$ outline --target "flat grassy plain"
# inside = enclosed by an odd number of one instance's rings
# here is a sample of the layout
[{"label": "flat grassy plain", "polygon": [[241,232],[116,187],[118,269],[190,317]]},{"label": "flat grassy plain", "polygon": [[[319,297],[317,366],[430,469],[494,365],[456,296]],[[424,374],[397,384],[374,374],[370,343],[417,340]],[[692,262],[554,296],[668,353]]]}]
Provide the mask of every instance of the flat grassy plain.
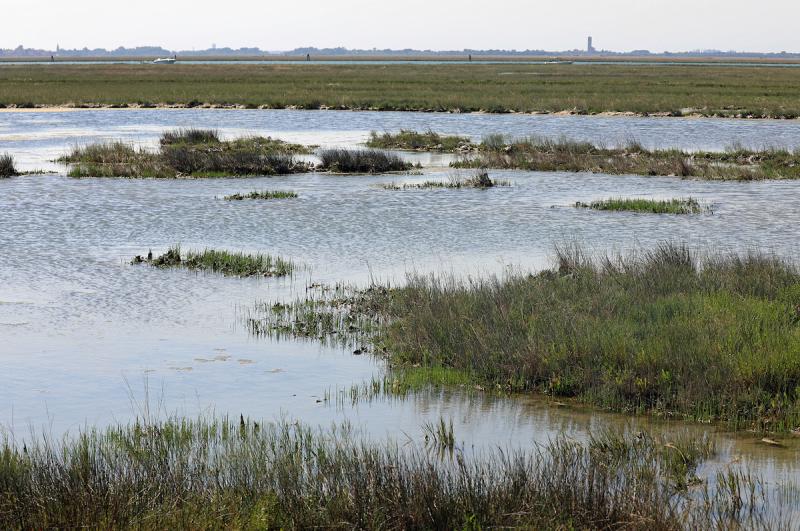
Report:
[{"label": "flat grassy plain", "polygon": [[51,106],[200,105],[317,109],[322,108],[391,110],[517,112],[553,112],[566,111],[580,113],[622,112],[675,115],[696,114],[711,116],[790,118],[800,117],[800,68],[779,68],[748,66],[668,65],[517,65],[513,64],[391,65],[243,65],[239,64],[113,65],[56,65],[0,65],[0,105],[47,105]]}]

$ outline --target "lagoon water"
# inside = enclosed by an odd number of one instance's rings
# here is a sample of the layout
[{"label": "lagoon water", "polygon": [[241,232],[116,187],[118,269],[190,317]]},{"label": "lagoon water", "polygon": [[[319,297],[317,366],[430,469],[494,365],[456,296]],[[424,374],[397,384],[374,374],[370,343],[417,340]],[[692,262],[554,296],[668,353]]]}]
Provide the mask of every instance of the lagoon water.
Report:
[{"label": "lagoon water", "polygon": [[[494,398],[470,392],[423,393],[403,399],[378,399],[352,404],[338,394],[383,372],[380,360],[311,342],[250,338],[242,320],[257,302],[287,300],[304,295],[311,284],[402,282],[408,273],[501,274],[547,267],[554,244],[576,240],[595,250],[621,251],[667,240],[686,241],[695,248],[721,251],[759,249],[799,258],[800,182],[702,182],[673,178],[509,171],[492,175],[513,181],[513,187],[484,190],[383,190],[378,184],[448,177],[447,157],[412,155],[426,164],[425,175],[363,176],[298,175],[267,178],[187,180],[69,179],[63,167],[50,161],[78,143],[117,139],[153,146],[162,130],[180,126],[215,127],[225,135],[257,133],[310,144],[352,146],[366,140],[369,130],[433,129],[441,133],[564,136],[616,144],[634,137],[647,145],[719,150],[730,144],[796,147],[800,142],[800,122],[358,112],[178,110],[107,110],[101,111],[0,113],[0,151],[13,153],[24,169],[50,169],[57,173],[0,180],[0,427],[20,438],[42,430],[56,435],[145,415],[239,414],[268,420],[287,418],[319,426],[347,420],[373,437],[419,438],[423,422],[452,418],[457,438],[468,448],[527,447],[565,433],[578,439],[600,428],[707,431],[719,440],[721,454],[710,466],[722,467],[733,461],[755,468],[772,482],[783,482],[799,474],[800,445],[788,439],[789,449],[763,446],[755,435],[726,433],[708,427],[625,417],[556,407],[532,398]],[[162,251],[176,243],[191,249],[213,248],[268,252],[293,259],[303,267],[292,279],[242,279],[130,265],[133,255]],[[661,216],[587,211],[570,206],[579,201],[616,197],[693,197],[710,206],[711,213],[686,216]],[[293,190],[301,197],[290,201],[227,202],[222,195],[267,188]]]}]

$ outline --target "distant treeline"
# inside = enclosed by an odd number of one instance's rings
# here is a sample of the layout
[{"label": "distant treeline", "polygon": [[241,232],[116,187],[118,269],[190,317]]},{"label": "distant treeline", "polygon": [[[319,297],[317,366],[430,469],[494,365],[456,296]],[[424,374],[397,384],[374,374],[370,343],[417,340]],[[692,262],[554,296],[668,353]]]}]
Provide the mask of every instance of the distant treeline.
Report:
[{"label": "distant treeline", "polygon": [[551,51],[545,50],[502,50],[498,49],[478,50],[473,49],[453,50],[381,49],[350,49],[342,47],[330,48],[303,47],[292,50],[279,52],[262,50],[256,47],[248,47],[235,49],[227,47],[202,50],[168,50],[158,46],[145,46],[130,48],[119,47],[112,50],[101,48],[64,49],[48,50],[19,47],[12,49],[0,49],[0,57],[134,57],[171,56],[175,55],[187,57],[196,56],[303,56],[307,55],[328,56],[441,56],[463,55],[484,56],[567,56],[571,57],[580,56],[658,57],[667,58],[714,57],[780,59],[800,58],[800,53],[781,52],[777,53],[744,52],[711,50],[700,50],[681,52],[667,52],[659,53],[646,50],[635,50],[627,52],[619,52],[604,50],[589,52],[582,50]]}]

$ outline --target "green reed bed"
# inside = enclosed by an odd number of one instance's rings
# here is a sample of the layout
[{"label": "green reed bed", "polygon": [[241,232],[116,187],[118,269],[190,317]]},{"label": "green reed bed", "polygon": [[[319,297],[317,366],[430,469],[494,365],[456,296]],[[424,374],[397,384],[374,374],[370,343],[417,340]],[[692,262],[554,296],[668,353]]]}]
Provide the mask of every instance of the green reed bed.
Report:
[{"label": "green reed bed", "polygon": [[422,151],[452,152],[472,146],[470,139],[466,137],[458,136],[441,135],[431,130],[422,133],[410,130],[402,130],[398,133],[392,133],[386,132],[382,134],[372,131],[366,145],[371,148]]},{"label": "green reed bed", "polygon": [[292,423],[266,424],[243,419],[222,418],[135,423],[85,431],[76,437],[57,440],[41,437],[21,443],[6,439],[0,449],[0,525],[5,529],[56,528],[307,529],[312,528],[363,529],[478,529],[486,527],[571,528],[674,530],[688,528],[782,527],[779,499],[766,495],[760,480],[735,470],[697,478],[698,467],[715,452],[709,441],[681,436],[666,441],[644,433],[625,435],[602,432],[581,443],[564,437],[528,451],[491,451],[478,457],[461,454],[453,428],[443,420],[424,429],[428,440],[413,444],[366,442],[345,425],[319,431]]},{"label": "green reed bed", "polygon": [[650,176],[673,176],[713,180],[739,180],[794,179],[800,178],[800,153],[783,149],[749,150],[737,147],[721,152],[687,152],[676,149],[646,149],[635,141],[618,148],[600,147],[588,142],[579,142],[566,139],[529,138],[507,142],[501,137],[493,136],[485,139],[477,148],[477,154],[464,156],[452,165],[456,167],[467,168],[471,167],[543,171],[588,172],[614,174],[630,174]]},{"label": "green reed bed", "polygon": [[77,147],[58,160],[71,165],[68,175],[75,177],[129,177],[162,178],[270,175],[300,173],[309,171],[311,166],[294,158],[294,154],[309,153],[309,148],[275,139],[262,137],[246,137],[225,141],[220,139],[214,130],[185,129],[166,132],[162,135],[158,151],[153,152],[120,142],[110,142]]},{"label": "green reed bed", "polygon": [[153,266],[162,268],[175,267],[181,267],[194,270],[217,272],[231,276],[248,277],[252,276],[279,277],[291,275],[296,267],[291,261],[266,254],[247,254],[239,252],[235,253],[208,249],[201,252],[190,251],[182,252],[180,246],[173,246],[160,256],[154,257],[150,254],[145,258],[138,256],[133,259],[133,263],[148,263]]},{"label": "green reed bed", "polygon": [[491,179],[487,171],[478,171],[471,175],[467,176],[458,175],[450,176],[447,180],[441,181],[427,180],[420,183],[385,183],[380,187],[387,190],[431,189],[463,189],[467,188],[482,189],[486,189],[496,187],[506,187],[511,186],[511,182],[506,180]]},{"label": "green reed bed", "polygon": [[384,173],[410,170],[414,166],[409,162],[405,161],[400,155],[379,150],[365,149],[350,150],[346,149],[325,149],[318,153],[321,162],[320,169],[334,173]]},{"label": "green reed bed", "polygon": [[14,158],[8,153],[0,155],[0,178],[12,177],[19,175],[19,173],[16,168]]},{"label": "green reed bed", "polygon": [[476,385],[507,391],[533,392],[568,398],[608,409],[727,423],[732,427],[786,432],[800,427],[800,273],[794,264],[763,254],[697,256],[683,245],[666,243],[652,250],[592,260],[580,248],[569,247],[558,252],[558,267],[537,274],[457,280],[445,275],[412,276],[405,287],[352,293],[342,292],[257,314],[249,320],[253,334],[283,333],[370,346],[397,367],[442,367],[471,375]]},{"label": "green reed bed", "polygon": [[605,211],[620,211],[644,213],[665,214],[695,214],[707,211],[708,209],[704,207],[694,198],[678,198],[663,200],[656,200],[640,198],[613,198],[609,199],[593,201],[588,203],[577,202],[574,207]]},{"label": "green reed bed", "polygon": [[225,196],[224,199],[230,201],[253,200],[263,200],[286,199],[298,198],[298,193],[291,191],[274,191],[267,190],[263,191],[253,191],[246,194],[238,193]]}]

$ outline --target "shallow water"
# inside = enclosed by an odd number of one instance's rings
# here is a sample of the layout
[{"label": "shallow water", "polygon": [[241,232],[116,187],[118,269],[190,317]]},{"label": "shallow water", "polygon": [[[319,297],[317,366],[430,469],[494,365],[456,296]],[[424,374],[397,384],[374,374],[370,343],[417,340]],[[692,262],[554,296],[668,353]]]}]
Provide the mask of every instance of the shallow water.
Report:
[{"label": "shallow water", "polygon": [[[390,113],[190,110],[126,110],[55,113],[0,113],[0,150],[14,153],[26,169],[52,167],[63,174],[0,179],[0,425],[22,437],[32,428],[61,433],[87,425],[102,425],[151,411],[162,414],[218,413],[268,419],[285,417],[322,425],[347,419],[376,436],[419,437],[422,423],[452,417],[457,437],[469,448],[526,447],[564,433],[577,438],[604,426],[618,429],[709,430],[695,425],[669,424],[556,407],[532,398],[503,399],[465,393],[425,393],[402,400],[389,399],[337,404],[337,393],[383,372],[379,360],[314,343],[250,338],[240,322],[253,303],[301,296],[311,284],[343,281],[362,285],[373,279],[402,282],[407,272],[500,273],[546,267],[554,244],[575,240],[602,251],[652,245],[666,239],[685,241],[697,248],[723,250],[766,249],[791,258],[799,256],[796,221],[800,216],[800,182],[719,183],[648,177],[499,171],[492,175],[513,181],[514,187],[485,190],[382,190],[377,184],[448,177],[445,157],[410,155],[436,167],[419,176],[332,176],[311,174],[269,178],[186,180],[68,179],[60,166],[47,163],[76,143],[119,138],[152,146],[162,129],[178,126],[215,126],[225,134],[259,133],[319,145],[352,145],[365,139],[369,130],[426,129],[479,136],[487,132],[558,135],[614,142],[634,136],[647,144],[716,149],[735,141],[748,145],[792,145],[800,139],[800,123],[783,122]],[[207,247],[266,252],[292,258],[304,267],[291,279],[240,279],[128,265],[132,256],[176,244],[198,249]],[[787,438],[788,449],[757,444],[757,435],[715,433],[722,451],[716,467],[740,458],[775,482],[796,476],[800,461],[797,442]],[[576,210],[571,204],[613,196],[694,197],[711,207],[713,213],[685,216],[660,216]],[[227,202],[220,196],[265,188],[294,190],[301,196],[297,200]]]}]

